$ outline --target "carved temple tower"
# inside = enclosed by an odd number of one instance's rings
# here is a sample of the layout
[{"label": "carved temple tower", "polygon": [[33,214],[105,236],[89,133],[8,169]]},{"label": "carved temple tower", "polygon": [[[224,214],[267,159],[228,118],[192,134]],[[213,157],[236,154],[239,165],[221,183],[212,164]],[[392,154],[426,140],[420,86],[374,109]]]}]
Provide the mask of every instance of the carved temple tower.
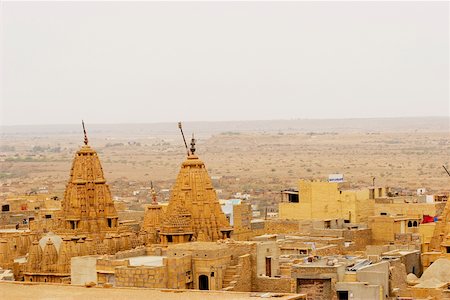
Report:
[{"label": "carved temple tower", "polygon": [[88,144],[88,140],[85,133],[84,146],[75,154],[69,178],[62,203],[62,222],[61,226],[63,231],[71,231],[84,234],[93,234],[117,230],[118,224],[118,215],[113,203],[110,190],[106,182],[100,161],[96,151],[91,148]]},{"label": "carved temple tower", "polygon": [[152,203],[146,207],[143,223],[141,231],[140,236],[144,236],[143,241],[145,243],[159,243],[159,236],[160,226],[163,219],[163,214],[161,205],[158,204],[157,199],[157,194],[154,188],[153,189],[153,182],[151,185]]},{"label": "carved temple tower", "polygon": [[169,203],[162,223],[160,235],[162,244],[173,243],[180,243],[194,240],[201,241],[216,241],[220,239],[229,238],[232,231],[232,229],[225,215],[222,211],[216,192],[213,187],[211,179],[207,172],[205,165],[195,153],[195,139],[193,138],[191,143],[191,147],[186,160],[182,164],[181,169],[171,192]]},{"label": "carved temple tower", "polygon": [[[83,122],[84,140],[84,146],[76,152],[62,203],[62,208],[58,219],[52,225],[48,233],[34,241],[28,250],[28,258],[24,265],[23,280],[27,281],[40,282],[69,283],[71,274],[71,257],[101,254],[114,254],[120,251],[129,250],[140,245],[135,233],[129,228],[118,224],[118,215],[114,206],[109,187],[106,183],[100,161],[96,151],[89,146]],[[3,252],[0,239],[0,261]]]}]

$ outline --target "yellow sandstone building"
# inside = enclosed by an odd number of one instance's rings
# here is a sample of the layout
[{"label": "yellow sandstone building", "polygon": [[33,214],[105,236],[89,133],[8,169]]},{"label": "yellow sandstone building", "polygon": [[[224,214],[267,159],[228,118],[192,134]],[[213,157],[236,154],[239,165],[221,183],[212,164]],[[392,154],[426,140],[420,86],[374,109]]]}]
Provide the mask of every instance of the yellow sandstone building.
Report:
[{"label": "yellow sandstone building", "polygon": [[335,182],[300,180],[298,188],[299,188],[298,197],[288,197],[279,204],[279,217],[282,219],[307,220],[312,219],[320,219],[324,220],[341,218],[351,223],[359,223],[368,221],[368,217],[373,215],[374,209],[375,198],[384,197],[386,194],[386,188],[371,187],[357,190],[348,189],[348,184]]}]

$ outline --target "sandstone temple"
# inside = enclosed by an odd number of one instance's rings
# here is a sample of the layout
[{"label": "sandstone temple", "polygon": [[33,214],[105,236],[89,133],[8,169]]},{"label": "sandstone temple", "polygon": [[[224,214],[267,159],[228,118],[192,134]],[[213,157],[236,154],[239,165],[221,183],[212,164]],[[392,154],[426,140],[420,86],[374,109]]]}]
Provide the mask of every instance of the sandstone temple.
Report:
[{"label": "sandstone temple", "polygon": [[70,282],[70,266],[72,257],[88,255],[105,254],[114,254],[120,251],[129,250],[139,245],[136,234],[126,227],[118,225],[118,215],[114,205],[109,187],[106,182],[100,160],[96,151],[89,146],[85,130],[84,145],[76,152],[62,202],[62,208],[54,219],[44,219],[32,221],[30,226],[37,235],[29,247],[27,261],[20,266],[22,271],[20,275],[25,281],[44,282]]},{"label": "sandstone temple", "polygon": [[[45,199],[37,194],[1,199],[0,226],[0,290],[6,286],[5,281],[24,281],[28,284],[16,287],[26,289],[49,283],[57,283],[56,287],[70,293],[68,286],[102,287],[101,291],[129,293],[129,298],[141,291],[140,298],[155,295],[163,300],[168,294],[178,299],[200,299],[208,295],[225,299],[247,299],[262,298],[318,300],[377,299],[395,300],[431,299],[450,299],[450,205],[447,194],[424,195],[421,190],[414,194],[400,194],[389,187],[372,185],[354,187],[337,174],[328,179],[299,179],[296,187],[264,194],[258,199],[247,197],[220,199],[221,182],[209,175],[205,164],[196,153],[196,141],[193,136],[189,148],[179,123],[187,154],[161,202],[153,184],[142,187],[146,191],[142,201],[114,201],[97,152],[91,147],[83,124],[84,142],[75,154],[67,183],[60,199]],[[272,209],[261,214],[260,199],[273,203]],[[84,288],[80,295],[92,297],[91,290]],[[44,285],[51,290],[56,285]]]}]

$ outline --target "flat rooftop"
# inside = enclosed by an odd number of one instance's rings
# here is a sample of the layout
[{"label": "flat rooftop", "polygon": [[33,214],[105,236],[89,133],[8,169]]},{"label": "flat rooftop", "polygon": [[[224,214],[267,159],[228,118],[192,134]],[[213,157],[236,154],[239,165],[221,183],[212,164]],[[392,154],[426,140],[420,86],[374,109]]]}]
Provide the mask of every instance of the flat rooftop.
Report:
[{"label": "flat rooftop", "polygon": [[191,300],[189,299],[216,300],[221,299],[228,300],[245,300],[268,299],[287,300],[306,299],[306,294],[270,293],[238,292],[212,291],[186,290],[153,289],[139,288],[105,288],[95,287],[89,288],[77,286],[50,284],[0,282],[0,298],[3,299],[66,299],[70,300],[89,299],[106,299],[111,300],[134,299],[153,299],[176,300]]},{"label": "flat rooftop", "polygon": [[215,242],[196,242],[173,244],[169,245],[168,250],[183,250],[187,251],[204,250],[208,250],[215,251],[225,249],[228,247],[224,244]]},{"label": "flat rooftop", "polygon": [[26,229],[21,229],[10,228],[6,229],[0,229],[0,233],[19,233],[30,232],[30,230]]},{"label": "flat rooftop", "polygon": [[125,258],[129,260],[130,266],[163,266],[163,256],[139,256],[135,257]]}]

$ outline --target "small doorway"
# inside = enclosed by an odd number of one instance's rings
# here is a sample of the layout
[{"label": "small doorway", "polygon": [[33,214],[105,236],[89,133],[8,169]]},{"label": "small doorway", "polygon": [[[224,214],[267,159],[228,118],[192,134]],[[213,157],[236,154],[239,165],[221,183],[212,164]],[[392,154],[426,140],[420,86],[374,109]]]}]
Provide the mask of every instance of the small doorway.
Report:
[{"label": "small doorway", "polygon": [[271,277],[271,257],[266,257],[265,259],[266,265],[265,263],[266,267],[266,276]]},{"label": "small doorway", "polygon": [[349,298],[349,292],[347,291],[337,291],[338,300],[348,300]]},{"label": "small doorway", "polygon": [[209,279],[207,275],[200,275],[199,278],[199,290],[209,290]]}]

